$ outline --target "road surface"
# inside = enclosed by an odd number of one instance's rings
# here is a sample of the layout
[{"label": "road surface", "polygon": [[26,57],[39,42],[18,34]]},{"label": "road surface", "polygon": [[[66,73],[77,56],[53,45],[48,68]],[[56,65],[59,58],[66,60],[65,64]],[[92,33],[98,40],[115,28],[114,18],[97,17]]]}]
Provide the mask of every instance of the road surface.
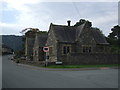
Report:
[{"label": "road surface", "polygon": [[0,90],[2,87],[2,56],[0,56]]},{"label": "road surface", "polygon": [[94,70],[76,71],[52,71],[42,70],[34,69],[26,67],[21,66],[14,63],[9,60],[8,61],[8,56],[3,56],[3,68],[2,87],[5,88],[118,88],[118,70],[116,69],[112,69]]}]

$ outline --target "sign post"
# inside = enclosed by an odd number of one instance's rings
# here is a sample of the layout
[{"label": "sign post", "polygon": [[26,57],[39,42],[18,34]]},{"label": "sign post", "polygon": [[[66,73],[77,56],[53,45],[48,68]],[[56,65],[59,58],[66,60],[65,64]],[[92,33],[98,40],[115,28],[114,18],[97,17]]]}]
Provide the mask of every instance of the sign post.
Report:
[{"label": "sign post", "polygon": [[46,59],[48,59],[48,55],[47,52],[49,52],[49,47],[43,47],[43,51],[46,53],[45,62],[45,64],[46,68],[48,64],[48,60]]}]

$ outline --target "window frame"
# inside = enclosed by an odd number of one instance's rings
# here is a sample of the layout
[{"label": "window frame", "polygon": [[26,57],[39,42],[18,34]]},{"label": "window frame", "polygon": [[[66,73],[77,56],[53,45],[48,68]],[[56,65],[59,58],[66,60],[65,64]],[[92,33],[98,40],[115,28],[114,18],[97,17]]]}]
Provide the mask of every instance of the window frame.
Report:
[{"label": "window frame", "polygon": [[[68,55],[66,54],[71,53],[71,45],[62,45],[62,55]],[[64,53],[64,47],[66,50],[65,49],[66,53]],[[69,46],[69,50],[67,50],[68,48]]]},{"label": "window frame", "polygon": [[82,53],[92,53],[92,46],[90,45],[82,45]]}]

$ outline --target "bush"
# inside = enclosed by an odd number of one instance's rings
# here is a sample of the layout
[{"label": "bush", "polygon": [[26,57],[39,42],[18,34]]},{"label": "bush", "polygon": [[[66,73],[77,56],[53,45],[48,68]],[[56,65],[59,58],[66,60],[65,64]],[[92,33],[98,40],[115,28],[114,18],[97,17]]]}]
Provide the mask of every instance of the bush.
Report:
[{"label": "bush", "polygon": [[19,63],[21,61],[17,60],[16,59],[16,63]]}]

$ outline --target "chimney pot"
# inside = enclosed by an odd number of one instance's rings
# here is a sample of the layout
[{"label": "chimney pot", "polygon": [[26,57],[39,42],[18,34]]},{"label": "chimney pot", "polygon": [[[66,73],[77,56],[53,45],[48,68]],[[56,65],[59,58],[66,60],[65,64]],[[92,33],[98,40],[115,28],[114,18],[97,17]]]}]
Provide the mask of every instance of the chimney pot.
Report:
[{"label": "chimney pot", "polygon": [[71,22],[70,20],[69,20],[67,21],[68,25],[69,27]]}]

